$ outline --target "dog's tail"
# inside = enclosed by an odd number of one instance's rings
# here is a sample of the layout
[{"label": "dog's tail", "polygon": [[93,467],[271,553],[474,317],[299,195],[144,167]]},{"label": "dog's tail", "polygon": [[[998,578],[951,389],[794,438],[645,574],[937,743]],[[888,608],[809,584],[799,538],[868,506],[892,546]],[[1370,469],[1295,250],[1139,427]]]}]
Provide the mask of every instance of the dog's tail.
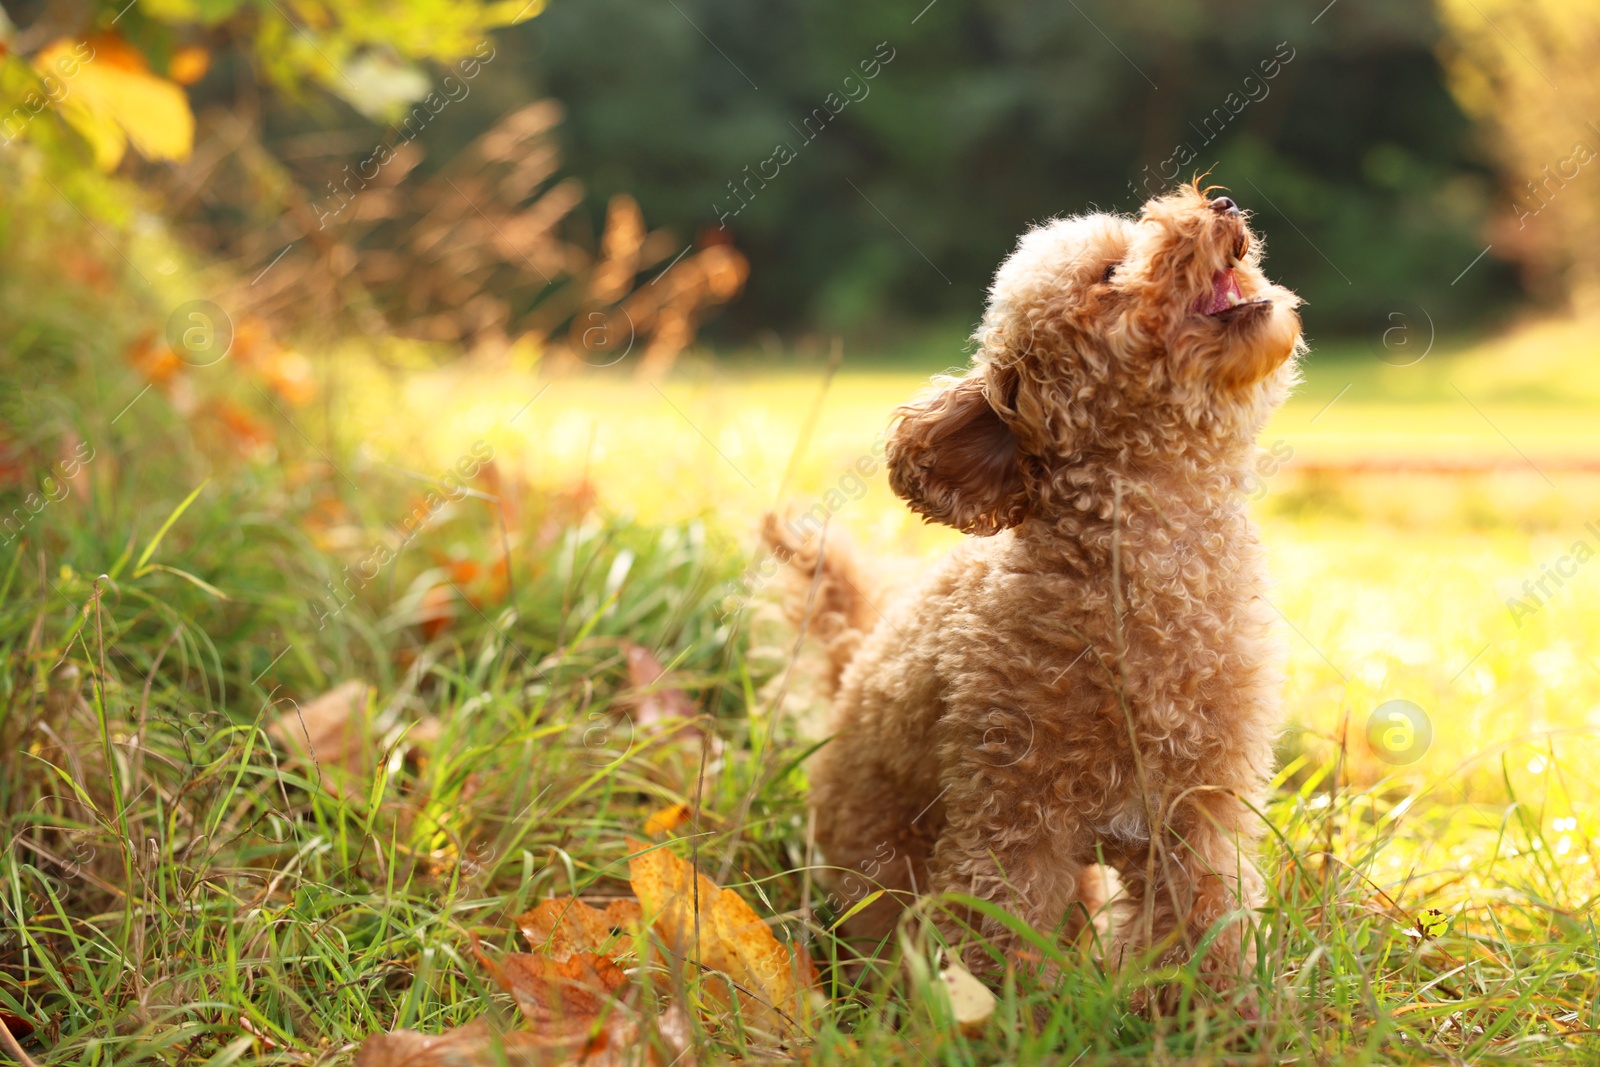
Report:
[{"label": "dog's tail", "polygon": [[777,514],[766,514],[761,529],[762,541],[775,558],[787,565],[788,580],[783,583],[782,609],[790,624],[822,645],[828,660],[826,676],[820,680],[828,696],[836,690],[841,675],[880,617],[870,598],[871,582],[862,572],[853,548],[838,530],[825,528],[814,536],[801,536]]}]

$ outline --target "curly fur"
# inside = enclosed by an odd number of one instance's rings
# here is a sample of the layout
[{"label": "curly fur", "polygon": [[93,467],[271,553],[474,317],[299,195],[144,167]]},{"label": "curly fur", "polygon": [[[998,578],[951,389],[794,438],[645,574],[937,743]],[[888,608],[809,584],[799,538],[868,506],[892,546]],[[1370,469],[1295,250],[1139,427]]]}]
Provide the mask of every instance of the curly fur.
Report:
[{"label": "curly fur", "polygon": [[[1256,434],[1293,385],[1302,346],[1296,296],[1261,273],[1261,247],[1240,212],[1193,185],[1148,203],[1137,218],[1098,214],[1057,220],[1028,232],[997,272],[970,369],[896,412],[886,453],[892,486],[918,514],[974,535],[875,610],[861,606],[851,563],[834,552],[804,559],[813,625],[827,637],[838,676],[834,736],[810,767],[816,835],[843,907],[881,886],[892,891],[853,918],[852,933],[883,937],[913,892],[956,892],[994,901],[1043,931],[1073,929],[1104,889],[1097,863],[1116,868],[1133,920],[1118,924],[1118,955],[1188,960],[1209,931],[1214,937],[1200,967],[1213,986],[1226,989],[1252,958],[1240,918],[1259,901],[1261,881],[1253,860],[1279,714],[1282,658],[1257,531],[1235,502],[1253,461]],[[1006,951],[1018,947],[1003,925],[972,914],[969,927]],[[1229,268],[1246,305],[1207,315]],[[968,942],[968,966],[993,970],[980,943]]]}]

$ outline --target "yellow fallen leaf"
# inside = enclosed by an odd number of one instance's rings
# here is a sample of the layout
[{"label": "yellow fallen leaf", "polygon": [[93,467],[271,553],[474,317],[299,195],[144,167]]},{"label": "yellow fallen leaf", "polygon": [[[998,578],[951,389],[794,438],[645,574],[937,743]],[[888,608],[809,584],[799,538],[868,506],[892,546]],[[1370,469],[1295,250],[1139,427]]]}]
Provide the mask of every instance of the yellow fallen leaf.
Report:
[{"label": "yellow fallen leaf", "polygon": [[652,837],[656,837],[675,829],[689,819],[690,809],[687,805],[679,803],[663,808],[651,814],[646,821],[644,828],[646,834]]},{"label": "yellow fallen leaf", "polygon": [[637,854],[629,859],[630,882],[646,915],[654,918],[654,928],[671,952],[726,976],[733,988],[719,993],[715,982],[707,988],[730,1001],[737,995],[747,1024],[779,1036],[797,1036],[810,1011],[809,995],[819,984],[814,963],[802,949],[782,946],[759,915],[736,892],[722,888],[664,849],[629,840],[629,849]]},{"label": "yellow fallen leaf", "polygon": [[958,963],[951,963],[942,970],[940,976],[948,997],[953,1018],[962,1031],[973,1037],[981,1031],[993,1012],[996,1004],[996,997],[986,986]]}]

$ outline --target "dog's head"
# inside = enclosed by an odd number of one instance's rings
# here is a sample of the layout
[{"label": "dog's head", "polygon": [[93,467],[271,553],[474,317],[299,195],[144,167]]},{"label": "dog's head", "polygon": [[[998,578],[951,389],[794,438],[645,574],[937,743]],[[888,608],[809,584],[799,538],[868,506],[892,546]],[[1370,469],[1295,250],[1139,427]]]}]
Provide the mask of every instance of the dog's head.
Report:
[{"label": "dog's head", "polygon": [[1148,202],[1137,219],[1101,214],[1054,221],[1027,233],[996,274],[972,367],[963,377],[937,379],[935,391],[898,411],[886,450],[892,486],[920,515],[970,533],[989,534],[1017,524],[1030,513],[1069,503],[1074,470],[1228,466],[1248,457],[1258,430],[1294,382],[1296,353],[1302,348],[1296,295],[1272,282],[1260,271],[1261,245],[1232,199],[1209,196],[1195,184]]}]

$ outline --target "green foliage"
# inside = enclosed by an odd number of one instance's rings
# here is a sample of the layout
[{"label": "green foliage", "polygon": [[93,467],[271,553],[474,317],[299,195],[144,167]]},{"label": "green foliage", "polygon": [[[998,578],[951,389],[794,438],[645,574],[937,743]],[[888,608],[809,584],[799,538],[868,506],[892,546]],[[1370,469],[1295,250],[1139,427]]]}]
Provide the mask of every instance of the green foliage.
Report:
[{"label": "green foliage", "polygon": [[[101,0],[91,5],[28,12],[34,21],[19,29],[0,19],[5,48],[0,55],[0,132],[7,143],[26,137],[40,147],[60,170],[94,161],[103,168],[115,167],[122,154],[104,152],[82,110],[104,112],[115,104],[116,93],[99,92],[77,73],[46,60],[55,41],[91,41],[79,46],[94,79],[122,79],[170,93],[185,112],[182,96],[166,79],[187,83],[211,70],[224,76],[243,72],[255,91],[257,81],[301,102],[313,91],[333,94],[373,118],[390,117],[427,90],[420,64],[449,62],[467,55],[492,30],[537,15],[545,0],[428,0],[398,4],[372,0],[303,0],[286,6],[271,0]],[[183,158],[192,135],[186,129],[178,139],[180,150],[151,158]],[[134,113],[119,120],[133,132],[144,117]]]}]

